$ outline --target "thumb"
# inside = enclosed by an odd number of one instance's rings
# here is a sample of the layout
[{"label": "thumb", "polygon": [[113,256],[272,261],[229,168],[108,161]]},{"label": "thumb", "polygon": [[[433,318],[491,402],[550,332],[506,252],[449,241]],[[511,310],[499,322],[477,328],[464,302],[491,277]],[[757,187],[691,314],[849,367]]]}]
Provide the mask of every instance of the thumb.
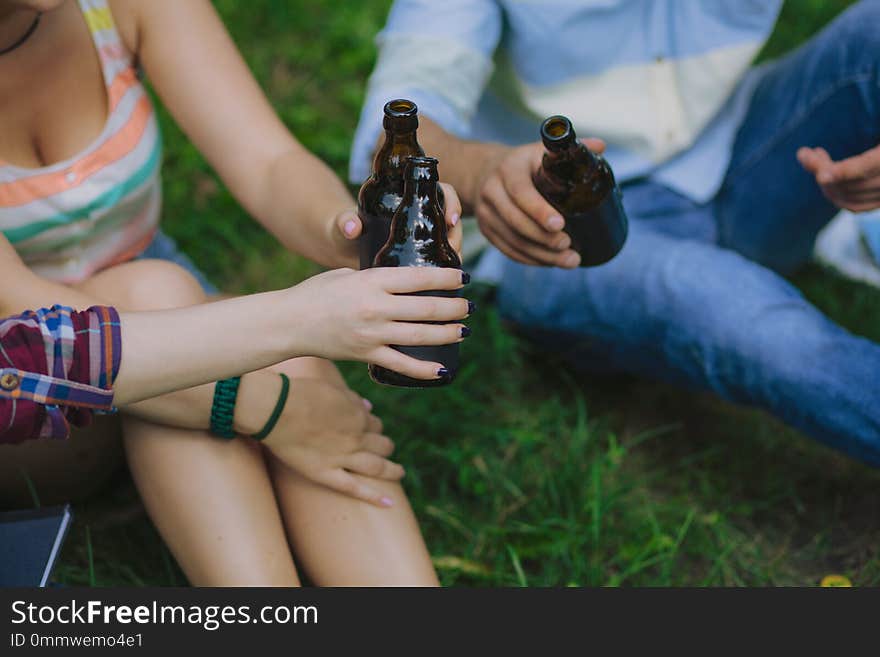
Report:
[{"label": "thumb", "polygon": [[358,238],[362,232],[362,224],[360,219],[356,213],[350,209],[339,214],[336,221],[338,229],[345,239],[352,240]]},{"label": "thumb", "polygon": [[453,249],[458,253],[460,257],[462,256],[463,238],[463,225],[461,221],[458,221],[448,232],[448,240]]},{"label": "thumb", "polygon": [[[797,158],[799,162],[804,168],[815,176],[819,176],[823,171],[827,173],[828,169],[833,165],[833,161],[828,153],[825,149],[820,147],[814,148],[808,148],[804,147],[797,151]],[[825,182],[823,179],[818,182]]]},{"label": "thumb", "polygon": [[591,151],[598,154],[603,154],[606,149],[606,144],[604,140],[597,138],[593,138],[589,137],[581,140],[589,149]]}]

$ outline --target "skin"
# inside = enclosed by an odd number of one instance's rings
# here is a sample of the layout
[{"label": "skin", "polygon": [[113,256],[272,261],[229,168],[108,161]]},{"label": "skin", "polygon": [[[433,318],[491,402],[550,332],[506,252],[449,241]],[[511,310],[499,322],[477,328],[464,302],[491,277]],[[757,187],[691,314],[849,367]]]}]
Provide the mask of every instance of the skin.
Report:
[{"label": "skin", "polygon": [[[124,440],[130,467],[151,516],[193,584],[297,584],[290,544],[313,556],[304,562],[307,569],[321,574],[316,583],[389,583],[436,584],[436,577],[399,483],[400,469],[387,465],[388,443],[367,438],[378,420],[366,418],[359,427],[348,419],[364,412],[364,404],[346,388],[334,367],[325,361],[296,359],[244,377],[234,425],[243,434],[263,425],[277,397],[279,370],[294,378],[294,390],[312,389],[315,395],[291,394],[280,425],[310,435],[347,436],[327,444],[340,445],[333,458],[302,458],[304,472],[295,473],[271,452],[242,440],[220,442],[204,433],[213,387],[203,386],[130,405],[123,417]],[[330,267],[354,266],[357,256],[351,228],[356,217],[353,199],[332,172],[299,144],[278,119],[246,67],[209,2],[112,0],[110,4],[123,43],[135,54],[169,111],[245,208],[286,246]],[[106,122],[106,92],[91,38],[73,1],[0,1],[0,41],[10,43],[26,29],[37,9],[45,12],[39,29],[25,45],[0,59],[0,160],[26,167],[43,167],[78,153],[95,139]],[[127,311],[170,309],[207,302],[191,276],[167,263],[139,262],[108,269],[73,287],[35,278],[0,292],[0,313],[60,303],[81,307],[103,302]],[[8,490],[21,480],[16,468],[23,467],[47,496],[69,497],[105,476],[97,450],[106,448],[113,440],[87,431],[63,445],[30,444],[25,448],[4,448],[2,486]],[[375,571],[350,573],[343,568],[354,544]],[[461,210],[455,191],[447,185],[447,223],[457,225]],[[381,468],[348,459],[359,451],[371,452],[384,463]],[[328,410],[318,418],[304,402],[317,396]],[[51,464],[68,458],[64,476],[53,478]],[[313,516],[307,536],[303,532],[304,508]],[[406,557],[388,550],[389,542],[403,547]],[[333,579],[336,572],[351,574],[352,580]],[[373,543],[356,543],[364,537],[383,537]],[[458,226],[451,233],[454,244],[460,241]]]},{"label": "skin", "polygon": [[821,147],[810,148],[805,146],[797,151],[797,158],[801,165],[815,177],[825,196],[838,207],[857,212],[869,211],[880,207],[880,145],[858,155],[838,161],[833,160],[825,149]]}]

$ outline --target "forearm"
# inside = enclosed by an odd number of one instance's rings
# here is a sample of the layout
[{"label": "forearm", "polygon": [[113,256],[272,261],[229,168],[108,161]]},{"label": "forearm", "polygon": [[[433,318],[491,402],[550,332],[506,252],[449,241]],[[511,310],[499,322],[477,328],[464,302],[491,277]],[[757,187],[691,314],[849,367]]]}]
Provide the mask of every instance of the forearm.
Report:
[{"label": "forearm", "polygon": [[256,217],[289,249],[330,268],[357,267],[357,245],[344,239],[335,226],[335,217],[344,210],[353,209],[356,203],[345,186],[325,163],[297,143],[276,159],[268,166],[263,188],[253,210]]},{"label": "forearm", "polygon": [[[196,385],[242,374],[233,421],[233,430],[244,435],[254,434],[262,427],[271,413],[280,389],[280,376],[263,368],[306,353],[297,346],[295,322],[280,297],[285,292],[271,292],[189,308],[122,315],[123,360],[114,388],[116,403],[126,412],[156,423],[197,430],[208,430],[214,391],[214,384]],[[150,396],[181,388],[187,389],[138,401]],[[294,313],[304,317],[306,308],[294,309]]]},{"label": "forearm", "polygon": [[[207,429],[214,392],[212,384],[187,389],[183,388],[258,369],[294,356],[297,350],[291,343],[287,322],[266,310],[274,306],[265,294],[255,298],[236,299],[185,309],[144,313],[122,313],[122,363],[114,388],[116,406],[126,406],[126,411],[155,422],[193,429]],[[26,309],[62,304],[77,308],[113,304],[114,300],[42,279],[10,258],[7,262],[16,285],[3,286],[0,295],[0,315],[15,315]],[[241,433],[254,433],[272,410],[266,407],[277,384],[277,376],[267,372],[254,372],[243,377],[234,426]],[[163,395],[138,403],[134,402],[157,394]]]},{"label": "forearm", "polygon": [[480,183],[488,171],[509,151],[509,147],[495,143],[469,141],[461,139],[449,133],[428,117],[423,115],[419,119],[419,141],[426,152],[440,161],[440,169],[443,180],[451,184],[457,191],[461,200],[464,212],[472,214],[477,203]]},{"label": "forearm", "polygon": [[[122,300],[81,290],[41,278],[25,267],[6,241],[0,241],[0,247],[5,265],[10,269],[15,285],[0,286],[0,316],[16,315],[27,309],[35,309],[60,304],[75,308],[84,309],[97,305],[123,306]],[[190,428],[199,428],[202,416],[206,417],[210,414],[211,391],[186,390],[146,401],[130,409],[134,414],[159,423]],[[137,319],[134,328],[135,343],[130,343],[126,351],[126,334],[123,329],[123,355],[120,376],[127,358],[132,355],[134,360],[138,360],[136,352],[140,347],[137,343]],[[115,404],[120,405],[126,403],[131,395],[131,386],[127,386],[123,377],[123,394],[115,396]],[[151,368],[165,361],[159,353],[153,353]],[[162,337],[170,343],[169,336],[162,331]],[[169,392],[167,387],[160,392]]]},{"label": "forearm", "polygon": [[303,354],[297,343],[294,318],[289,318],[288,303],[279,297],[285,292],[271,292],[180,309],[122,314],[123,361],[114,387],[117,405],[125,405],[175,390],[179,390],[260,369]]},{"label": "forearm", "polygon": [[[214,392],[214,384],[212,383],[126,405],[121,405],[117,394],[117,406],[123,406],[123,411],[154,423],[195,430],[206,430],[210,428],[210,416]],[[281,381],[279,375],[267,370],[260,370],[244,374],[241,378],[233,421],[233,428],[238,434],[249,435],[256,433],[263,425],[273,410],[280,388]]]},{"label": "forearm", "polygon": [[332,232],[332,218],[343,209],[354,206],[353,199],[331,169],[300,144],[281,121],[242,58],[210,2],[204,0],[185,2],[164,1],[127,2],[138,30],[136,50],[146,72],[165,105],[190,139],[216,170],[236,199],[286,246],[322,264],[335,267],[354,262],[354,251],[347,258],[340,248],[343,240]]}]

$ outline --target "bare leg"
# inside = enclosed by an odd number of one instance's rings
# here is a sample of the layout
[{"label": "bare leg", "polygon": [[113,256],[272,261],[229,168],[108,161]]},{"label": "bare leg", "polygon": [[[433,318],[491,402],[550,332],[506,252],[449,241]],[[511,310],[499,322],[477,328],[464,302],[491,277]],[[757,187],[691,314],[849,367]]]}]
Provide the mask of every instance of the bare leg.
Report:
[{"label": "bare leg", "polygon": [[[308,481],[270,456],[270,467],[285,525],[299,565],[318,586],[437,586],[438,581],[416,519],[399,483],[371,480],[369,485],[379,487],[395,502],[392,508],[382,509],[342,495]],[[276,367],[293,376],[321,378],[344,387],[344,381],[333,363],[313,358],[299,358]]]},{"label": "bare leg", "polygon": [[[204,432],[165,427],[126,414],[123,419],[125,448],[132,474],[150,515],[190,582],[199,586],[226,585],[299,585],[298,580],[264,460],[259,450],[243,441],[220,441]],[[118,267],[96,276],[84,287],[94,295],[129,310],[146,310],[177,307],[204,302],[204,294],[189,274],[168,263],[142,261]]]},{"label": "bare leg", "polygon": [[197,586],[296,586],[299,582],[277,507],[273,490],[259,449],[240,440],[220,441],[202,432],[162,427],[128,416],[124,422],[126,452],[135,481],[150,515],[190,582]]}]

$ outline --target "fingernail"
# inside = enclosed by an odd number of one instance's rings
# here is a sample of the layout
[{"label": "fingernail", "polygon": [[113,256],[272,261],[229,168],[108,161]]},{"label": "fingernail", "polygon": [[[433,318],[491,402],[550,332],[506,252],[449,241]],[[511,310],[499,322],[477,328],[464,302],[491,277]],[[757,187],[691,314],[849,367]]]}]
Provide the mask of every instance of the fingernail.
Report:
[{"label": "fingernail", "polygon": [[580,256],[576,253],[572,253],[563,260],[565,266],[573,268],[579,265],[581,260]]},{"label": "fingernail", "polygon": [[460,333],[462,338],[466,338],[470,336],[472,334],[472,330],[470,327],[466,326],[462,326],[461,329]]},{"label": "fingernail", "polygon": [[460,219],[460,215],[458,213],[454,213],[451,217],[451,224],[453,227],[456,226]]},{"label": "fingernail", "polygon": [[344,230],[345,234],[350,236],[354,233],[356,226],[356,222],[353,220],[348,220],[344,226]]},{"label": "fingernail", "polygon": [[469,273],[463,271],[461,276],[462,284],[465,285],[469,284],[471,280],[471,277]]},{"label": "fingernail", "polygon": [[469,315],[473,314],[476,309],[476,307],[475,303],[469,300],[467,303],[468,303],[468,310],[467,314]]},{"label": "fingernail", "polygon": [[548,229],[553,230],[559,230],[563,228],[565,224],[564,220],[561,216],[555,215],[547,219],[547,225]]},{"label": "fingernail", "polygon": [[373,408],[373,404],[368,399],[364,398],[362,400],[364,404],[368,411],[371,411]]},{"label": "fingernail", "polygon": [[555,242],[555,248],[558,250],[564,250],[570,246],[570,239],[568,236],[564,236]]},{"label": "fingernail", "polygon": [[437,373],[437,377],[440,378],[445,378],[449,376],[449,371],[447,368],[443,367],[438,369]]},{"label": "fingernail", "polygon": [[391,498],[387,497],[381,497],[380,502],[384,507],[388,508],[393,506],[393,501]]}]

